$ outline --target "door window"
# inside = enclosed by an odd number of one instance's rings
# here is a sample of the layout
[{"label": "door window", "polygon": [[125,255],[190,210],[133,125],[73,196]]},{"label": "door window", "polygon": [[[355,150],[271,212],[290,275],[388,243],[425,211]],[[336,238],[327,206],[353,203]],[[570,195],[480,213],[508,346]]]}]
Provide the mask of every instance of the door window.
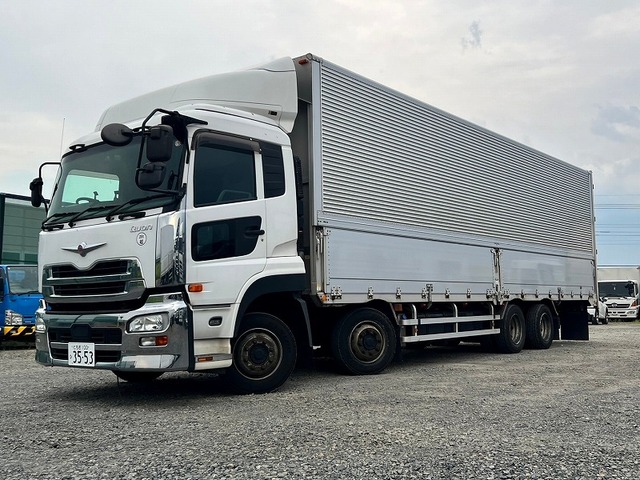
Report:
[{"label": "door window", "polygon": [[246,201],[257,199],[256,188],[256,177],[254,157],[254,151],[219,145],[200,145],[198,149],[194,170],[194,206],[198,207]]},{"label": "door window", "polygon": [[257,216],[236,218],[198,224],[194,225],[192,233],[192,258],[196,261],[202,261],[241,256],[250,254],[254,250],[260,235],[264,233],[261,229],[261,217]]}]

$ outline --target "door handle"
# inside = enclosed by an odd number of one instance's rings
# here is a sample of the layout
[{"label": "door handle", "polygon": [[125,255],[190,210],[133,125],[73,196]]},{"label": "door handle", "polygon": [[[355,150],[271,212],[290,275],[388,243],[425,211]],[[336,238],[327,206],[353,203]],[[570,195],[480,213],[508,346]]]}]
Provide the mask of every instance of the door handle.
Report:
[{"label": "door handle", "polygon": [[264,235],[266,230],[254,228],[247,228],[245,231],[245,235],[248,236],[256,236]]}]

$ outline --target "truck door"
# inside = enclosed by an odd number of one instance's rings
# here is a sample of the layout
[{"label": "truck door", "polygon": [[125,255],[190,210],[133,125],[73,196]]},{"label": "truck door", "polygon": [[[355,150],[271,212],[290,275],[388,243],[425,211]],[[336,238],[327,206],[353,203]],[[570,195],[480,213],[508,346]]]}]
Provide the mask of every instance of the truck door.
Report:
[{"label": "truck door", "polygon": [[187,254],[186,284],[201,283],[205,287],[203,292],[192,296],[192,303],[199,305],[209,305],[234,303],[247,280],[264,269],[266,262],[266,215],[259,147],[256,142],[210,133],[202,133],[194,138],[195,155],[190,168],[189,195],[186,218]]}]

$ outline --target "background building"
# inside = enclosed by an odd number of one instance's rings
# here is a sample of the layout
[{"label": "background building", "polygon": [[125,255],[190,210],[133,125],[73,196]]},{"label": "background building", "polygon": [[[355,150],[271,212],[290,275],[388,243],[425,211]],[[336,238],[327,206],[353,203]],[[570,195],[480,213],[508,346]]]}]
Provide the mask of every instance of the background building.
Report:
[{"label": "background building", "polygon": [[38,237],[45,214],[44,208],[35,208],[31,206],[30,197],[4,193],[0,193],[0,249],[1,255],[0,264],[37,264],[38,242]]}]

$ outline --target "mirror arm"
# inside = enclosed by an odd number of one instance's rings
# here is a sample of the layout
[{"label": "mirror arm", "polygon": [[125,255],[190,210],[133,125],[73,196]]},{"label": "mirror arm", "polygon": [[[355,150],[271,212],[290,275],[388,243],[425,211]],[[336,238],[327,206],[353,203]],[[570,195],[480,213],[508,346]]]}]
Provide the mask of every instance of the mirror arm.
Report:
[{"label": "mirror arm", "polygon": [[48,215],[48,208],[47,201],[42,194],[43,181],[42,176],[42,171],[43,167],[50,165],[55,165],[60,166],[62,162],[45,162],[40,165],[38,173],[38,177],[31,183],[30,188],[32,191],[32,205],[33,203],[33,190],[36,190],[31,186],[34,186],[34,181],[39,180],[37,187],[37,193],[39,197],[39,201],[44,205],[45,215]]},{"label": "mirror arm", "polygon": [[45,162],[40,165],[38,175],[39,178],[42,178],[42,170],[44,166],[51,165],[56,165],[60,166],[61,164],[61,162]]}]

